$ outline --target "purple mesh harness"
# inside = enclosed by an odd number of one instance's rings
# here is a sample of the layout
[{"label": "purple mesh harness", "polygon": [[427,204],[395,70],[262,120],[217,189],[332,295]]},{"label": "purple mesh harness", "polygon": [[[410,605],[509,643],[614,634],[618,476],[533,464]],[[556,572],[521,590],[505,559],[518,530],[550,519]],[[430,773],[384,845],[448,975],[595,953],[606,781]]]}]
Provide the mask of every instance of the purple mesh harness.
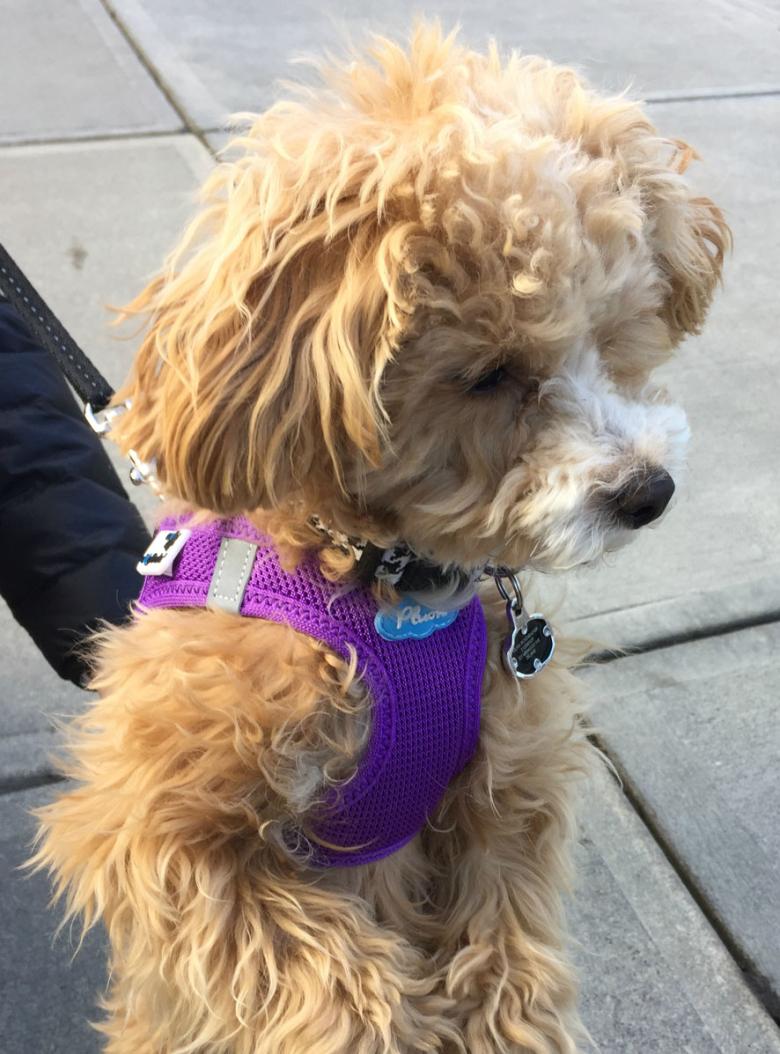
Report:
[{"label": "purple mesh harness", "polygon": [[[373,698],[372,725],[369,740],[354,777],[340,787],[328,787],[310,825],[314,840],[295,832],[290,844],[306,850],[310,862],[317,867],[355,866],[382,859],[408,842],[435,812],[449,783],[464,768],[476,749],[480,718],[480,692],[486,652],[486,628],[480,601],[474,597],[451,624],[422,639],[385,640],[375,629],[377,604],[368,588],[357,587],[346,593],[323,577],[313,554],[291,574],[282,570],[270,540],[240,517],[194,527],[169,576],[146,577],[139,601],[141,608],[205,607],[223,538],[238,538],[258,545],[238,613],[283,624],[325,644],[348,661],[351,647]],[[180,520],[162,522],[161,530],[183,525]]]}]

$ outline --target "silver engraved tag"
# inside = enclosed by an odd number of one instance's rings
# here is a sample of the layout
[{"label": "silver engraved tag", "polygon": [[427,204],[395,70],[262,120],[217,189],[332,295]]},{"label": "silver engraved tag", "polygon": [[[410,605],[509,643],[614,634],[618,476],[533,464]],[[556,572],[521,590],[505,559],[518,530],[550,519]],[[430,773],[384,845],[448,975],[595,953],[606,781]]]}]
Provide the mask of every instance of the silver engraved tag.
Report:
[{"label": "silver engraved tag", "polygon": [[[518,680],[528,679],[535,676],[548,664],[554,654],[555,642],[552,631],[544,615],[540,613],[525,613],[521,589],[516,575],[510,574],[505,576],[496,576],[495,581],[500,593],[506,601],[506,612],[510,630],[503,643],[503,655],[506,668]],[[503,582],[504,577],[510,578],[515,596],[511,598]]]},{"label": "silver engraved tag", "polygon": [[545,617],[540,612],[527,615],[521,609],[518,613],[514,601],[507,603],[507,615],[511,630],[504,643],[504,659],[509,672],[519,679],[527,679],[533,677],[543,669],[553,656],[555,645],[553,633]]}]

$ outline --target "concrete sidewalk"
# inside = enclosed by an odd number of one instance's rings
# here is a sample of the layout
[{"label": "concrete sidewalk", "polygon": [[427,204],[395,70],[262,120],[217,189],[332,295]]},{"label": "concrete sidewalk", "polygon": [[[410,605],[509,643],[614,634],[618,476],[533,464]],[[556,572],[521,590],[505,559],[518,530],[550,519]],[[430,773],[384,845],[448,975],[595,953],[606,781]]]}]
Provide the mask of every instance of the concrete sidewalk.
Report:
[{"label": "concrete sidewalk", "polygon": [[[692,174],[728,214],[737,246],[705,336],[686,343],[668,378],[689,413],[694,436],[689,482],[667,521],[602,568],[544,587],[577,630],[643,651],[589,672],[600,741],[623,777],[623,789],[606,779],[587,794],[580,888],[571,908],[581,947],[584,1015],[603,1054],[765,1054],[780,1050],[780,952],[778,731],[773,707],[780,687],[780,557],[776,542],[780,503],[777,469],[780,357],[774,347],[780,152],[780,13],[762,0],[637,0],[636,4],[566,0],[522,8],[439,0],[424,10],[463,25],[466,39],[480,46],[487,38],[577,65],[597,84],[646,97],[661,133],[690,140],[705,159]],[[227,6],[192,0],[40,0],[22,5],[1,0],[0,79],[6,103],[0,114],[0,238],[113,383],[122,379],[134,350],[109,334],[105,305],[125,302],[160,264],[192,209],[194,192],[226,138],[222,128],[229,112],[267,106],[290,55],[336,45],[344,27],[356,34],[368,25],[403,32],[418,3],[297,3],[269,17],[264,5],[238,0]],[[47,796],[53,716],[85,706],[84,695],[59,683],[2,608],[0,619],[0,937],[0,1048],[4,1054],[97,1052],[99,1038],[85,1026],[104,978],[100,938],[91,939],[72,963],[67,933],[51,946],[57,915],[46,911],[46,882],[25,880],[15,871],[31,829],[24,810]],[[155,502],[139,496],[148,515]]]}]

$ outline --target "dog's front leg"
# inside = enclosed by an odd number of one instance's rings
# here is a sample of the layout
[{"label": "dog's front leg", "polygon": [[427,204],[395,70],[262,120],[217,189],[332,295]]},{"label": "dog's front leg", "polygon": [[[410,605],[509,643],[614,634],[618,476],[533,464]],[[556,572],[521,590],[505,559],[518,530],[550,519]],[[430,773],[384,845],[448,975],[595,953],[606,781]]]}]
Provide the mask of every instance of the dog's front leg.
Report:
[{"label": "dog's front leg", "polygon": [[110,1054],[163,1054],[186,1050],[196,1054],[397,1054],[438,1049],[439,1043],[425,1024],[439,1002],[418,952],[392,930],[378,926],[363,899],[291,861],[280,840],[280,826],[299,811],[311,776],[300,760],[317,756],[319,727],[333,739],[332,707],[345,706],[339,661],[318,644],[284,627],[214,611],[149,611],[128,627],[108,631],[101,644],[95,685],[103,696],[70,728],[68,775],[79,782],[42,811],[37,865],[49,867],[72,915],[82,914],[88,924],[103,920],[111,943],[112,989],[105,1003],[109,1016],[103,1027]]},{"label": "dog's front leg", "polygon": [[494,639],[484,684],[482,725],[478,753],[448,794],[434,834],[426,834],[428,851],[445,877],[437,891],[440,925],[441,977],[447,995],[457,1000],[467,1049],[488,1054],[572,1054],[577,1048],[576,983],[565,956],[561,896],[569,880],[568,844],[572,833],[571,778],[587,766],[590,749],[576,723],[574,678],[565,670],[553,665],[521,689],[500,666],[498,640]]}]

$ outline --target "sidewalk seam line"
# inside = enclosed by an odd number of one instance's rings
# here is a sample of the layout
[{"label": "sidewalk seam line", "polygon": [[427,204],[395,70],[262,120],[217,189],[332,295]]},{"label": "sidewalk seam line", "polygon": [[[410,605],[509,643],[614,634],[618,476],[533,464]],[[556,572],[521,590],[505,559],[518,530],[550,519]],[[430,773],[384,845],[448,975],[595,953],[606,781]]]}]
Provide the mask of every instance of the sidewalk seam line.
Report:
[{"label": "sidewalk seam line", "polygon": [[66,777],[54,772],[40,772],[26,776],[12,777],[0,779],[0,799],[24,791],[67,782]]},{"label": "sidewalk seam line", "polygon": [[163,78],[162,72],[157,69],[147,57],[140,42],[136,39],[112,4],[111,0],[99,0],[108,15],[127,41],[129,46],[180,119],[189,133],[196,137],[213,157],[214,153],[206,138],[206,131],[200,129],[177,98],[174,92]]},{"label": "sidewalk seam line", "polygon": [[603,737],[603,733],[596,732],[586,720],[586,727],[591,728],[587,737],[607,759],[614,770],[609,775],[618,782],[619,788],[676,875],[743,975],[747,985],[775,1023],[780,1024],[780,994],[774,991],[768,978],[764,977],[748,951],[739,942],[726,923],[722,920],[669,838],[657,823],[623,764],[613,755]]},{"label": "sidewalk seam line", "polygon": [[780,96],[780,87],[742,91],[739,90],[707,93],[706,91],[685,93],[678,95],[665,96],[661,95],[655,96],[651,93],[647,94],[642,101],[648,105],[661,105],[667,103],[702,101],[715,101],[739,99],[749,99],[768,97],[775,97]]},{"label": "sidewalk seam line", "polygon": [[608,649],[589,655],[584,662],[588,665],[603,665],[623,659],[683,645],[763,626],[772,625],[780,622],[780,610],[773,610],[759,615],[747,616],[727,622],[713,624],[677,634],[652,638],[641,644],[624,648]]},{"label": "sidewalk seam line", "polygon": [[[68,136],[20,138],[16,139],[0,139],[0,150],[18,147],[74,145],[83,144],[132,140],[159,139],[171,137],[181,137],[193,134],[189,128],[182,126],[175,129],[167,130],[148,129],[150,130],[106,132],[90,134],[79,134]],[[223,129],[215,128],[202,129],[202,135],[219,133]]]}]

